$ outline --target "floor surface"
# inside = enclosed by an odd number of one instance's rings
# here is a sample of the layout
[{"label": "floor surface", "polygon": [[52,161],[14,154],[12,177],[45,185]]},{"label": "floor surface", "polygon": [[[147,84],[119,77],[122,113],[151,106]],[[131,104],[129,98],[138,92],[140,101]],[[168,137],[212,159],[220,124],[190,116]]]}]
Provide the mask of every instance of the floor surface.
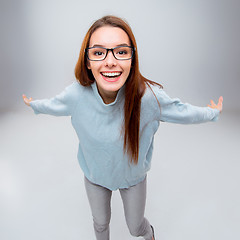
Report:
[{"label": "floor surface", "polygon": [[[196,125],[176,125],[162,122],[155,137],[154,154],[152,161],[152,167],[148,175],[148,193],[146,211],[146,216],[155,228],[156,240],[236,240],[240,239],[240,187],[240,113],[222,112],[219,122]],[[83,174],[76,159],[78,142],[69,118],[65,117],[59,118],[42,115],[35,116],[31,110],[26,108],[22,111],[0,114],[0,240],[79,240],[94,239],[91,215],[83,183]],[[119,191],[113,193],[112,204],[111,239],[116,240],[127,240],[136,239],[129,234],[125,221]]]}]

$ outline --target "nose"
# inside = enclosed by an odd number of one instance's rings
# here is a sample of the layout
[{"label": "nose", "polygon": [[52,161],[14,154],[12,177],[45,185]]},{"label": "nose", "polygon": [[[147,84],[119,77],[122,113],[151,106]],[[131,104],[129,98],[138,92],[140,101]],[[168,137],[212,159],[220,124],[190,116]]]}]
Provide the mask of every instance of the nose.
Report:
[{"label": "nose", "polygon": [[105,59],[105,66],[111,67],[116,66],[117,62],[117,60],[114,56],[112,51],[108,51],[108,53]]}]

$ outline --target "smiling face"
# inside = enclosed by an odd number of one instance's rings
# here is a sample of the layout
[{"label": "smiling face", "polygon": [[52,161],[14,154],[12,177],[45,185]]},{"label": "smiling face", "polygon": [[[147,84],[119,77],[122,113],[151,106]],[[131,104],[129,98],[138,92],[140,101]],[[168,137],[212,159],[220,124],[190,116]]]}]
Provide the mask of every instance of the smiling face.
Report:
[{"label": "smiling face", "polygon": [[[90,69],[96,81],[99,93],[105,103],[110,103],[114,101],[116,97],[118,91],[125,83],[129,75],[131,68],[131,63],[132,59],[124,60],[118,60],[114,57],[112,52],[109,51],[106,58],[101,61],[92,61],[88,60],[88,69]],[[118,46],[131,46],[130,41],[128,36],[126,32],[120,28],[116,27],[109,26],[105,26],[97,29],[92,35],[90,39],[89,46],[90,47],[98,46],[106,48],[114,48]]]}]

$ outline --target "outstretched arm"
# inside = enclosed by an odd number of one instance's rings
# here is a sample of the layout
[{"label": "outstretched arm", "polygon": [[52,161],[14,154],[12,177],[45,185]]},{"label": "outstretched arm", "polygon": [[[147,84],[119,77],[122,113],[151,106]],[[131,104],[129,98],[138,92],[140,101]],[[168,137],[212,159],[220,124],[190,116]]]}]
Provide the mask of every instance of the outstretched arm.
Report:
[{"label": "outstretched arm", "polygon": [[78,101],[79,91],[79,85],[76,81],[74,83],[67,87],[66,87],[64,91],[54,97],[49,99],[33,100],[32,98],[28,98],[25,94],[22,95],[24,103],[32,108],[36,114],[42,113],[43,114],[47,114],[57,116],[67,116],[72,115],[74,108]]},{"label": "outstretched arm", "polygon": [[222,111],[222,107],[223,99],[224,98],[220,97],[218,102],[216,105],[211,99],[211,104],[206,107],[200,107],[192,105],[188,103],[184,103],[179,100],[181,99],[175,98],[171,98],[161,89],[156,91],[156,94],[159,101],[161,107],[160,110],[160,121],[169,122],[173,123],[186,124],[201,123],[211,121],[216,121],[218,118],[219,113]]}]

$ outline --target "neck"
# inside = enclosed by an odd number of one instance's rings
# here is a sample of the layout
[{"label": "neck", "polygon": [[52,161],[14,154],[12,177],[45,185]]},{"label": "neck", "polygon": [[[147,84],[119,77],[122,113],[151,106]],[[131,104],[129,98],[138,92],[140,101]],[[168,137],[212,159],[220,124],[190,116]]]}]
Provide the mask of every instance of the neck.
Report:
[{"label": "neck", "polygon": [[110,95],[104,94],[99,93],[103,100],[105,104],[109,104],[115,101],[117,95],[117,91],[115,94],[115,92]]},{"label": "neck", "polygon": [[103,101],[105,104],[109,104],[115,101],[118,91],[114,92],[110,92],[100,91],[102,90],[98,88],[99,95],[100,95],[103,100]]}]

